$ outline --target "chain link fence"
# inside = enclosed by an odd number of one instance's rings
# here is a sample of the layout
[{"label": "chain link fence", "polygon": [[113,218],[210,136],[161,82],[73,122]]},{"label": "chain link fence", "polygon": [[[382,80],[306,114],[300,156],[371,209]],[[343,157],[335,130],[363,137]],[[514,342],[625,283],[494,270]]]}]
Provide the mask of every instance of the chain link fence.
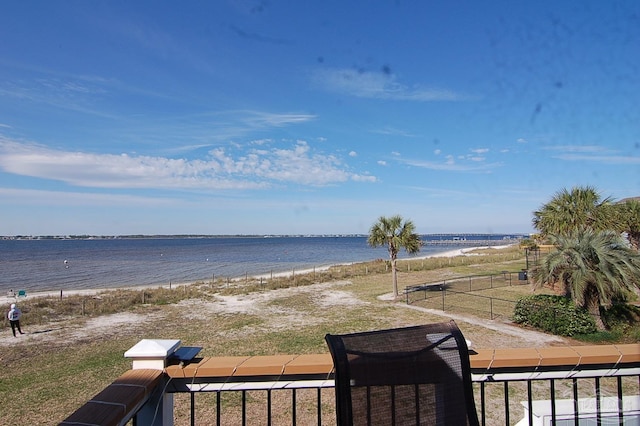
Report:
[{"label": "chain link fence", "polygon": [[495,319],[503,318],[511,319],[516,304],[522,294],[518,292],[505,292],[504,287],[525,286],[529,284],[526,271],[516,272],[503,271],[499,274],[471,276],[405,287],[406,303],[426,308],[440,310],[448,312],[471,314],[480,318]]}]

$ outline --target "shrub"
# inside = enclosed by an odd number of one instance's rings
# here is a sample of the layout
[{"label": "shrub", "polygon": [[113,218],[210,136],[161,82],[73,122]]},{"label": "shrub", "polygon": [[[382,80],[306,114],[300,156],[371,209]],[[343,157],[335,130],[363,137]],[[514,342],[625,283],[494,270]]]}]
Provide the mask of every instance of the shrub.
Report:
[{"label": "shrub", "polygon": [[[609,329],[611,336],[610,341],[632,343],[640,341],[640,307],[628,304],[618,303],[603,312],[603,320]],[[576,336],[583,340],[582,336]]]},{"label": "shrub", "polygon": [[515,304],[513,320],[517,323],[528,325],[554,334],[566,336],[573,336],[579,334],[589,334],[597,331],[594,319],[589,314],[586,310],[575,305],[571,299],[562,296],[548,295],[535,295],[522,298]]}]

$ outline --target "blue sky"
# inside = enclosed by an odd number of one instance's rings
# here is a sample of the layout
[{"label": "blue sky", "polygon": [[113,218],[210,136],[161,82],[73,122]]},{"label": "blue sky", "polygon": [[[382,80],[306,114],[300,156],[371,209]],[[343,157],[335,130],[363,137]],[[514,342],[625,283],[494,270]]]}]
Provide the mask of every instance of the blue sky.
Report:
[{"label": "blue sky", "polygon": [[413,221],[420,233],[502,233],[531,232],[531,214],[561,189],[591,184],[605,197],[620,199],[640,194],[640,2],[630,1],[334,1],[247,1],[206,2],[122,1],[7,2],[0,15],[0,235],[129,234],[292,234],[365,233],[380,215],[399,214]]}]

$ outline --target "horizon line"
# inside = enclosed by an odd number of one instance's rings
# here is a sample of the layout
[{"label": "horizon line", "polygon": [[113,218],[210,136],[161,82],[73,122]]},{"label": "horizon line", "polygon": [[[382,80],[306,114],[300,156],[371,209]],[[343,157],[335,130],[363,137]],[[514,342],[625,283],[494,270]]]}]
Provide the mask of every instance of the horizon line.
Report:
[{"label": "horizon line", "polygon": [[[256,237],[265,238],[297,237],[305,238],[306,237],[365,237],[369,234],[361,233],[313,233],[311,234],[125,234],[103,235],[79,234],[51,235],[20,235],[22,234],[0,236],[0,239],[101,239],[116,239],[120,238],[124,239],[147,238],[258,238]],[[459,233],[444,232],[446,233],[417,233],[421,236],[456,236],[460,237],[471,236],[514,236],[519,237],[530,236],[532,233],[522,232],[494,233],[469,232]]]}]

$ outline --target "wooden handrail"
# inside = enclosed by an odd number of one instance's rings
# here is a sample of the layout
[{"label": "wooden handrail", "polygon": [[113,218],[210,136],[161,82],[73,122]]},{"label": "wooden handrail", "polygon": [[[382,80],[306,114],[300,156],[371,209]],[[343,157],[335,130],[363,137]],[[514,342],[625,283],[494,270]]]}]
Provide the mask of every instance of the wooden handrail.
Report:
[{"label": "wooden handrail", "polygon": [[[585,368],[603,365],[621,366],[640,363],[640,344],[563,346],[558,347],[498,349],[479,349],[470,353],[471,370],[478,371],[501,368],[562,367],[571,368]],[[329,376],[333,371],[333,364],[330,354],[325,354],[223,357],[204,357],[183,365],[169,365],[165,370],[169,377],[182,379],[195,378],[234,378],[240,380],[245,377],[266,376],[287,377],[303,375]]]},{"label": "wooden handrail", "polygon": [[115,426],[125,424],[139,409],[145,403],[160,381],[163,376],[163,370],[143,369],[137,369],[126,372],[59,424],[60,426],[77,425],[88,425]]}]

